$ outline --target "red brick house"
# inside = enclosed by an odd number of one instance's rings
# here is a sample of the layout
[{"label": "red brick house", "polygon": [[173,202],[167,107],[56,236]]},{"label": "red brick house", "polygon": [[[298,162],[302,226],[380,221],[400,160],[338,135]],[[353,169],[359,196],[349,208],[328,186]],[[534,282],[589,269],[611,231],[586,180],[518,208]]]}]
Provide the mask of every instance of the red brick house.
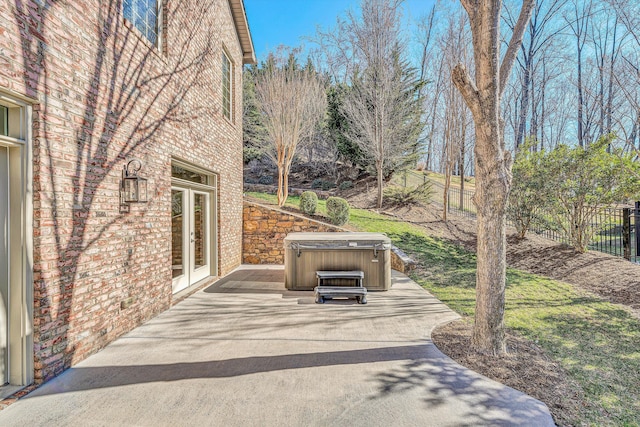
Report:
[{"label": "red brick house", "polygon": [[102,1],[0,0],[0,387],[0,398],[27,384],[44,382],[168,307],[179,298],[241,264],[242,253],[242,64],[256,62],[242,0],[106,0]]}]

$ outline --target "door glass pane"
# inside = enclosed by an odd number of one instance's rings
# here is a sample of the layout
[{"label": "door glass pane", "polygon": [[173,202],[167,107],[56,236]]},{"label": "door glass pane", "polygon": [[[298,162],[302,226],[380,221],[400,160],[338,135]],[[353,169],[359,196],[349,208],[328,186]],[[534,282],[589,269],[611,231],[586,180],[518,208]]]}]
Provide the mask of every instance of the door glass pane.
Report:
[{"label": "door glass pane", "polygon": [[0,135],[4,136],[8,136],[9,135],[8,130],[8,109],[5,107],[0,105]]},{"label": "door glass pane", "polygon": [[176,165],[172,165],[172,177],[181,179],[200,184],[205,184],[205,185],[209,184],[208,175],[202,174],[197,172],[191,171]]},{"label": "door glass pane", "polygon": [[184,192],[179,190],[172,190],[172,273],[172,278],[178,277],[184,274],[183,248],[184,234],[184,219],[183,214]]},{"label": "door glass pane", "polygon": [[198,193],[194,193],[194,222],[193,226],[194,236],[194,258],[195,262],[194,268],[196,269],[207,264],[206,241],[207,231],[206,227],[207,213],[207,209],[206,202],[207,198],[205,194]]}]

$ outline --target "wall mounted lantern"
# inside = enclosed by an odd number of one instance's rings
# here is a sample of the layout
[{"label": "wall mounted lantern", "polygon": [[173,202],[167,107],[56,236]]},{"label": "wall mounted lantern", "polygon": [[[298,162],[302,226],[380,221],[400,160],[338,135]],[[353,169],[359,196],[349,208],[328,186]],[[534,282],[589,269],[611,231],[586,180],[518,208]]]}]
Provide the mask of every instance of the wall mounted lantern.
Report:
[{"label": "wall mounted lantern", "polygon": [[142,203],[147,202],[147,179],[139,176],[138,174],[143,165],[140,160],[134,158],[126,164],[122,173],[122,182],[121,195],[123,203]]}]

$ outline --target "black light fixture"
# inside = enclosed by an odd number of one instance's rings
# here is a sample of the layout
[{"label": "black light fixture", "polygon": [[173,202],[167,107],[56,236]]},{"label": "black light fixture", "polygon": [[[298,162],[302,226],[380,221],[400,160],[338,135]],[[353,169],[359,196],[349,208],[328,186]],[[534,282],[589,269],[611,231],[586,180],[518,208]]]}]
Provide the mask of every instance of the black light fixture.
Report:
[{"label": "black light fixture", "polygon": [[147,179],[139,176],[138,174],[144,164],[138,159],[134,158],[126,164],[122,173],[122,182],[121,195],[123,203],[142,203],[147,202]]}]

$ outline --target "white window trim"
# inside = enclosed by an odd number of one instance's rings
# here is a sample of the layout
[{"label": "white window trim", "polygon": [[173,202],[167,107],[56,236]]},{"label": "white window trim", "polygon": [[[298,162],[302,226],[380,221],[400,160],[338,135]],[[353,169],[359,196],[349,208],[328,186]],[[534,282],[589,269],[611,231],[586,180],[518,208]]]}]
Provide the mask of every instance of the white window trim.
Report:
[{"label": "white window trim", "polygon": [[32,108],[30,103],[23,97],[0,91],[0,104],[9,107],[9,136],[0,136],[0,145],[8,147],[11,184],[9,194],[10,203],[9,216],[11,235],[9,251],[9,287],[10,295],[9,308],[10,312],[9,325],[9,385],[0,389],[3,394],[12,392],[12,389],[24,387],[34,381],[33,309],[33,199]]},{"label": "white window trim", "polygon": [[[164,39],[164,0],[157,0],[157,6],[156,33],[156,42],[152,43],[145,34],[136,27],[135,23],[130,20],[124,16],[124,11],[125,10],[121,9],[122,13],[122,17],[139,35],[142,39],[157,49],[162,52],[164,48],[163,37]],[[124,7],[124,3],[122,7]]]},{"label": "white window trim", "polygon": [[224,47],[222,50],[223,57],[226,58],[229,64],[229,114],[228,118],[224,111],[224,74],[222,77],[223,86],[222,89],[222,116],[233,124],[235,119],[234,108],[235,108],[234,101],[234,74],[235,66],[229,54]]}]

